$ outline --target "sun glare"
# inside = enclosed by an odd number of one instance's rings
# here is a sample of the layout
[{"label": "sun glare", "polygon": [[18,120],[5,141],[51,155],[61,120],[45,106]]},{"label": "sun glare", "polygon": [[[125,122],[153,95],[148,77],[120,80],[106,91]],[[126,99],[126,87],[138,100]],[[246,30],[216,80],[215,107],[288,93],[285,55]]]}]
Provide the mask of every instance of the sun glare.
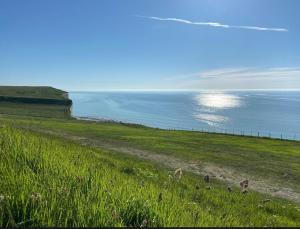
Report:
[{"label": "sun glare", "polygon": [[239,107],[241,104],[240,98],[237,96],[229,94],[217,93],[211,93],[207,94],[200,94],[195,97],[196,100],[199,106],[203,106],[211,108],[223,109],[227,109],[232,108]]}]

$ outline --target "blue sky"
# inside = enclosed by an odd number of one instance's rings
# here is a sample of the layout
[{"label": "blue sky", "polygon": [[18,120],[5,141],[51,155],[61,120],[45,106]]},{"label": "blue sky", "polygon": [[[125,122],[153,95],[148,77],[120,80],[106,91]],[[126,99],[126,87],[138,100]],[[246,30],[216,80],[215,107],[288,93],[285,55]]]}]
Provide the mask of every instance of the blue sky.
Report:
[{"label": "blue sky", "polygon": [[145,0],[8,0],[0,0],[0,85],[49,85],[69,90],[158,89],[300,89],[300,1],[295,0]]}]

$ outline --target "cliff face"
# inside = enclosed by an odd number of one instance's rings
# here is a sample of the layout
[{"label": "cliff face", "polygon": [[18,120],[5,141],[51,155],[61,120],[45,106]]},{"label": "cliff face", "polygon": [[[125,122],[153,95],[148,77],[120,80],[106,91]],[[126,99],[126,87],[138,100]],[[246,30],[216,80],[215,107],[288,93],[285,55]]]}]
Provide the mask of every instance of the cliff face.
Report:
[{"label": "cliff face", "polygon": [[73,101],[69,99],[69,97],[68,92],[63,91],[52,87],[37,87],[19,86],[0,86],[0,101],[16,103],[42,104],[48,105],[46,104],[64,105],[71,106]]},{"label": "cliff face", "polygon": [[23,116],[44,117],[67,118],[71,118],[72,105],[72,101],[69,97],[68,92],[64,91],[51,87],[27,87],[4,86],[0,86],[0,114],[19,115]]},{"label": "cliff face", "polygon": [[39,104],[45,104],[45,105],[49,104],[54,105],[64,105],[71,106],[72,104],[72,100],[68,99],[55,99],[39,98],[21,97],[4,96],[0,96],[0,101],[5,102],[20,103]]}]

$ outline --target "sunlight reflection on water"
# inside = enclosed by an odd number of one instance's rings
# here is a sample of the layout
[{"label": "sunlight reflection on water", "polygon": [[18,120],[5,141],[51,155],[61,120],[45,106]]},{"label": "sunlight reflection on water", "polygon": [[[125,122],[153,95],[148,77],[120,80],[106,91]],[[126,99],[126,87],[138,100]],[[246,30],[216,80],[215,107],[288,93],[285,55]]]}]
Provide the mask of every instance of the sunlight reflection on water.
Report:
[{"label": "sunlight reflection on water", "polygon": [[195,98],[198,104],[198,105],[207,107],[211,108],[224,109],[239,107],[241,104],[240,97],[234,95],[221,93],[209,93],[207,94],[202,94],[196,95],[196,97]]},{"label": "sunlight reflection on water", "polygon": [[223,115],[218,114],[219,111],[225,109],[231,109],[236,108],[241,106],[241,98],[238,96],[230,94],[220,93],[202,93],[204,94],[199,94],[195,96],[195,100],[198,106],[197,113],[194,114],[194,117],[198,120],[202,122],[206,123],[211,126],[217,126],[215,127],[221,126],[226,123],[230,121],[230,118]]},{"label": "sunlight reflection on water", "polygon": [[195,114],[194,117],[199,120],[206,123],[211,126],[218,126],[229,121],[229,118],[221,115],[210,114],[204,113],[198,113],[200,114]]}]

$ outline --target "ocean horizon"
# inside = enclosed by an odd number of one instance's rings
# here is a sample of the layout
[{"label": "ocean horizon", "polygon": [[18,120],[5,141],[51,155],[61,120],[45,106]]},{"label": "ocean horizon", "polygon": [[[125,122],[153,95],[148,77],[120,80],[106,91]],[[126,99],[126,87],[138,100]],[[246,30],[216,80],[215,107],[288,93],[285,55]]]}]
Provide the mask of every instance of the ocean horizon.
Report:
[{"label": "ocean horizon", "polygon": [[183,130],[193,130],[256,136],[260,136],[298,140],[300,139],[300,90],[205,90],[197,91],[191,90],[173,91],[164,91],[160,90],[154,91],[115,91],[101,91],[93,92],[89,91],[81,92],[69,92],[70,97],[73,101],[72,114],[75,117],[82,117],[94,119],[104,119],[130,123],[134,123],[156,128]]}]

